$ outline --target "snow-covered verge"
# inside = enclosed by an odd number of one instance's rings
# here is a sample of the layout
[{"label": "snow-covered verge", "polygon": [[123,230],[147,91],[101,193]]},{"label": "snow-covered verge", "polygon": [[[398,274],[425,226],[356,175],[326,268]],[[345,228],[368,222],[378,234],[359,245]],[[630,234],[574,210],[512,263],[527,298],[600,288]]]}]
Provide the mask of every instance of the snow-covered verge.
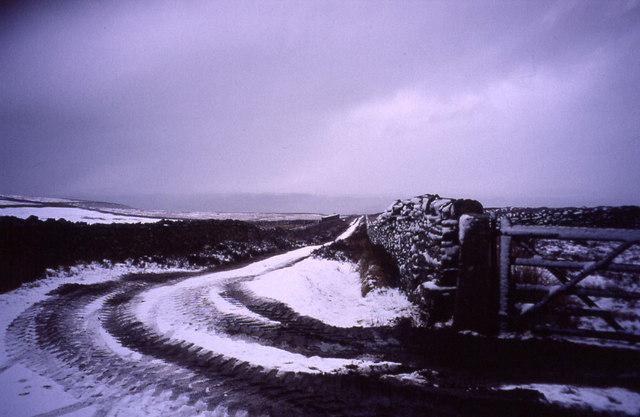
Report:
[{"label": "snow-covered verge", "polygon": [[504,385],[499,388],[503,390],[510,390],[519,388],[535,390],[543,394],[547,401],[569,407],[583,409],[593,411],[600,411],[616,413],[622,413],[631,416],[636,416],[640,415],[640,393],[617,387],[603,388],[553,384],[529,384],[525,385]]},{"label": "snow-covered verge", "polygon": [[406,317],[416,320],[419,314],[416,306],[409,302],[405,295],[398,290],[389,288],[371,291],[363,298],[361,279],[353,263],[308,258],[289,268],[268,273],[246,284],[249,289],[259,296],[275,299],[288,305],[300,314],[317,318],[328,324],[341,327],[390,325],[399,318]]},{"label": "snow-covered verge", "polygon": [[355,233],[358,228],[364,221],[364,217],[359,217],[353,221],[352,222],[348,228],[339,236],[334,240],[338,241],[347,239],[350,237]]},{"label": "snow-covered verge", "polygon": [[192,221],[162,221],[146,223],[96,224],[77,223],[60,220],[21,219],[14,217],[0,217],[0,292],[7,291],[18,287],[23,283],[40,279],[48,268],[73,265],[79,262],[101,261],[107,259],[113,262],[125,262],[128,258],[138,262],[148,261],[163,264],[168,262],[201,267],[215,266],[226,263],[243,261],[303,246],[325,242],[341,233],[348,226],[343,222],[309,224],[303,227],[263,227],[245,222],[212,220]]},{"label": "snow-covered verge", "polygon": [[268,320],[246,309],[230,303],[221,296],[225,289],[224,285],[236,279],[246,281],[245,286],[257,297],[268,297],[285,303],[299,314],[315,318],[328,324],[342,327],[387,325],[402,317],[417,316],[417,312],[407,299],[396,290],[374,292],[362,298],[360,280],[352,264],[308,257],[319,246],[310,246],[235,270],[205,275],[187,280],[176,285],[157,288],[149,291],[139,297],[136,315],[140,321],[151,325],[158,333],[196,344],[237,359],[272,369],[300,372],[343,372],[355,366],[360,369],[385,367],[394,365],[389,363],[374,363],[367,360],[309,357],[268,346],[231,338],[199,323],[191,315],[182,313],[180,307],[189,294],[206,292],[208,305],[211,309],[268,323]]}]

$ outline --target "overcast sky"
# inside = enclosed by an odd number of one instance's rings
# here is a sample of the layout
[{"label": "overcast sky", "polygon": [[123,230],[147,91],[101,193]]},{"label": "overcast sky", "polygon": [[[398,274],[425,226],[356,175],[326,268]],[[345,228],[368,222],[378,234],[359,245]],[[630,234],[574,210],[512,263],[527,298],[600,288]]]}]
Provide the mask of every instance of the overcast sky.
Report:
[{"label": "overcast sky", "polygon": [[0,12],[0,193],[110,199],[126,195],[186,195],[214,193],[300,193],[331,196],[349,195],[407,197],[424,193],[476,198],[486,204],[547,204],[551,205],[640,204],[640,1],[340,1],[234,2],[218,1],[5,1]]}]

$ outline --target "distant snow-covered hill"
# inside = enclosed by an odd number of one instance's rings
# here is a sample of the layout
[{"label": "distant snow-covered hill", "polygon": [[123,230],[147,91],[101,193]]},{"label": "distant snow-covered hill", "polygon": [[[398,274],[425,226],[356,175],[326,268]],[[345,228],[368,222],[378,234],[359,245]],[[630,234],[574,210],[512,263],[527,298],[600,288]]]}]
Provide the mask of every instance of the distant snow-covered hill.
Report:
[{"label": "distant snow-covered hill", "polygon": [[25,219],[33,215],[41,219],[64,219],[74,222],[84,222],[89,224],[104,223],[142,223],[155,222],[163,219],[182,220],[206,220],[211,219],[222,220],[226,219],[259,222],[272,221],[320,220],[323,215],[312,213],[267,213],[239,212],[235,213],[223,212],[186,212],[155,210],[143,210],[113,203],[53,198],[41,197],[29,197],[13,195],[0,195],[0,216],[12,216]]}]

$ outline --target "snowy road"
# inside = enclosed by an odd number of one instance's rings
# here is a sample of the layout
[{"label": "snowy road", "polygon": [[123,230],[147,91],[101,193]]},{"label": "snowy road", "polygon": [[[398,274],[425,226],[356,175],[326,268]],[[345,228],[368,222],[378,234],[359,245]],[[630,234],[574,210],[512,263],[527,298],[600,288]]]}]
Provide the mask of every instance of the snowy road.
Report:
[{"label": "snowy road", "polygon": [[[238,409],[253,415],[312,415],[318,411],[341,414],[349,405],[332,395],[342,377],[357,372],[368,375],[400,368],[399,364],[378,359],[363,359],[360,352],[372,352],[398,344],[381,330],[335,327],[299,314],[280,302],[258,297],[242,284],[290,267],[304,260],[315,247],[307,247],[235,270],[186,278],[181,274],[172,278],[150,274],[90,285],[66,285],[44,300],[35,304],[13,321],[8,330],[7,345],[11,364],[21,364],[55,381],[77,398],[76,403],[42,414],[53,415],[91,411],[99,415],[158,415],[166,413],[192,415],[209,412],[213,415]],[[336,262],[326,261],[329,267],[341,266]],[[356,407],[350,414],[360,414]]]},{"label": "snowy road", "polygon": [[6,330],[6,356],[0,362],[0,380],[4,387],[0,416],[221,416],[396,416],[419,415],[423,416],[512,415],[516,409],[523,415],[564,415],[556,409],[547,409],[544,403],[527,396],[476,387],[459,381],[447,387],[439,386],[438,372],[418,373],[398,341],[394,320],[416,314],[404,297],[392,289],[361,296],[358,275],[350,264],[308,257],[316,247],[307,247],[232,270],[205,274],[178,272],[159,274],[137,274],[91,283],[62,285],[46,296],[37,288],[23,290],[23,294],[40,294],[32,305],[16,316]]}]

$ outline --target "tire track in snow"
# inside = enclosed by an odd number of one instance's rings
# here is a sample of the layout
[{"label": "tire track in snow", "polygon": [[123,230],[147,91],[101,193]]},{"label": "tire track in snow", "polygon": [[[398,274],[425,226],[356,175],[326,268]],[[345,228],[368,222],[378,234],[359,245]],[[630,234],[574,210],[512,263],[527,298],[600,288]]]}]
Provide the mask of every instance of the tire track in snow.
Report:
[{"label": "tire track in snow", "polygon": [[[7,332],[7,347],[11,358],[56,381],[79,398],[77,403],[41,414],[48,416],[61,415],[91,406],[99,416],[163,415],[304,416],[496,415],[495,405],[500,402],[502,415],[508,415],[520,402],[486,390],[469,391],[468,387],[443,389],[434,385],[408,384],[394,374],[413,371],[409,366],[385,362],[401,358],[401,350],[390,328],[342,328],[328,325],[316,319],[300,315],[283,303],[261,298],[244,287],[244,283],[265,273],[291,266],[312,252],[308,249],[237,270],[198,276],[164,276],[164,281],[142,276],[97,284],[62,286],[48,298],[32,306],[13,321]],[[276,355],[265,359],[254,352]]]}]

